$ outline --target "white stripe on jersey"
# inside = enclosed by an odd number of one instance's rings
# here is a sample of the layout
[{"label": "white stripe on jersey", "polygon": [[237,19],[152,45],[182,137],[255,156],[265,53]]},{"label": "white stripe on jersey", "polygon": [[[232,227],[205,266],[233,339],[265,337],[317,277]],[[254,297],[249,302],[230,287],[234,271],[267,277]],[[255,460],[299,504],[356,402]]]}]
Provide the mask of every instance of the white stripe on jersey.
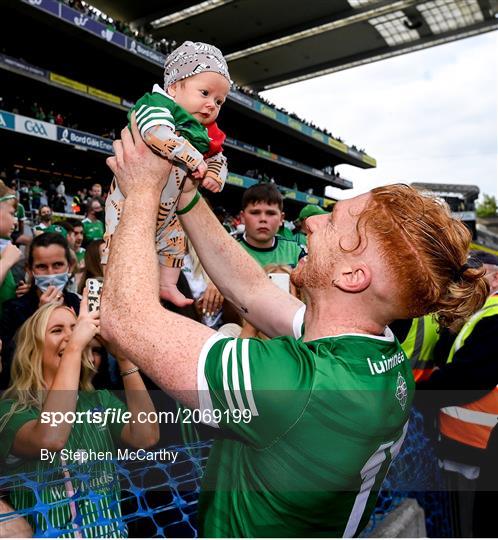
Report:
[{"label": "white stripe on jersey", "polygon": [[253,416],[259,416],[253,397],[251,379],[249,361],[249,339],[242,339],[242,367],[243,371],[244,385],[247,401],[251,410]]},{"label": "white stripe on jersey", "polygon": [[173,126],[173,125],[170,121],[171,116],[166,116],[163,112],[159,111],[160,112],[151,112],[148,114],[144,114],[137,122],[138,125],[141,126],[145,123],[149,122],[151,119],[158,118],[162,119],[167,122]]},{"label": "white stripe on jersey", "polygon": [[238,365],[237,356],[237,350],[236,341],[234,341],[234,345],[232,349],[232,385],[235,397],[237,402],[238,408],[240,411],[244,411],[246,408],[241,395],[239,381]]},{"label": "white stripe on jersey", "polygon": [[135,115],[138,123],[143,117],[153,113],[161,113],[168,118],[174,118],[170,110],[164,107],[152,106],[150,105],[142,104]]},{"label": "white stripe on jersey", "polygon": [[[221,339],[226,339],[226,336],[219,333],[215,333],[204,344],[199,355],[197,371],[197,384],[199,403],[199,407],[201,411],[207,410],[213,412],[213,404],[211,398],[209,387],[205,372],[205,367],[208,354],[214,344]],[[203,422],[213,427],[219,428],[218,424],[213,420],[210,422]],[[201,414],[202,419],[204,415]]]},{"label": "white stripe on jersey", "polygon": [[230,389],[228,383],[228,362],[230,354],[236,345],[236,341],[232,339],[224,348],[222,358],[222,372],[223,386],[227,404],[229,408],[232,413],[236,410],[231,396]]},{"label": "white stripe on jersey", "polygon": [[144,138],[144,135],[147,130],[152,127],[160,125],[163,125],[169,128],[173,133],[174,131],[174,127],[171,123],[164,119],[160,120],[156,119],[157,120],[151,120],[146,123],[143,127],[139,128],[142,138]]}]

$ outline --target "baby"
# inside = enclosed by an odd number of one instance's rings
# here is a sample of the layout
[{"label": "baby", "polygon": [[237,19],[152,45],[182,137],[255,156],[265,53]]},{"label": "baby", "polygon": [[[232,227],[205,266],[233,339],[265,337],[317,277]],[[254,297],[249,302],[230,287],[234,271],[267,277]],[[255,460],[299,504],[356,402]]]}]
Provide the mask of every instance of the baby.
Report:
[{"label": "baby", "polygon": [[[140,98],[128,114],[128,120],[135,110],[138,127],[145,142],[160,155],[172,161],[173,165],[168,182],[161,193],[156,232],[156,246],[160,267],[160,297],[182,307],[194,302],[185,297],[176,287],[185,252],[185,236],[176,213],[177,203],[187,175],[201,181],[201,185],[212,192],[219,192],[223,188],[227,175],[227,161],[222,152],[225,135],[217,126],[215,121],[230,89],[231,83],[226,62],[220,50],[205,43],[186,41],[166,58],[164,77],[164,91],[157,83],[150,92]],[[119,221],[124,198],[114,177],[106,204],[106,222],[105,245],[102,263],[106,264],[112,236]]]}]

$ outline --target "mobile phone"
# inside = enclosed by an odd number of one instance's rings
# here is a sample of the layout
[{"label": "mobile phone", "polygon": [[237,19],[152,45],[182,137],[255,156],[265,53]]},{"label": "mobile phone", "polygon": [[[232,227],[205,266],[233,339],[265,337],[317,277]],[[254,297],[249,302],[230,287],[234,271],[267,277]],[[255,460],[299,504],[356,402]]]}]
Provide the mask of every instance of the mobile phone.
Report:
[{"label": "mobile phone", "polygon": [[276,273],[269,273],[268,276],[279,288],[287,292],[291,291],[290,290],[290,275],[286,273],[280,272]]},{"label": "mobile phone", "polygon": [[103,278],[90,278],[86,280],[86,288],[88,292],[88,312],[98,311],[100,308],[100,300],[103,284]]}]

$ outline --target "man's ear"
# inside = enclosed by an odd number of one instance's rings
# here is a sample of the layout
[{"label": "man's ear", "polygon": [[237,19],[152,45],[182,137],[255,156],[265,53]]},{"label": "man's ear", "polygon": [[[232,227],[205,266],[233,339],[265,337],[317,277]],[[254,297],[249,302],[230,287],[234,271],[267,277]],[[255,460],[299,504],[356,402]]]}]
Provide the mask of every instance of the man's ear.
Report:
[{"label": "man's ear", "polygon": [[285,212],[283,211],[281,211],[281,225],[283,225],[285,220]]},{"label": "man's ear", "polygon": [[340,271],[339,278],[334,281],[334,286],[345,292],[356,293],[362,292],[368,288],[371,282],[372,276],[369,266],[363,263],[360,263],[349,266],[344,266]]},{"label": "man's ear", "polygon": [[243,209],[240,213],[240,215],[241,223],[245,225],[245,214]]}]

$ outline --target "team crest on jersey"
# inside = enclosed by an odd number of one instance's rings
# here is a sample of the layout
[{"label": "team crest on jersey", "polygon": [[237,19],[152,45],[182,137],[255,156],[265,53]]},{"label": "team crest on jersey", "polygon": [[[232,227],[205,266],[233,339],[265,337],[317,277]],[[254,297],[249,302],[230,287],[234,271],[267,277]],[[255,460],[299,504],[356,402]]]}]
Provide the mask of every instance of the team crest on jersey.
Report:
[{"label": "team crest on jersey", "polygon": [[402,375],[398,372],[397,385],[395,396],[398,400],[402,409],[405,410],[408,395],[408,391],[406,381]]}]

